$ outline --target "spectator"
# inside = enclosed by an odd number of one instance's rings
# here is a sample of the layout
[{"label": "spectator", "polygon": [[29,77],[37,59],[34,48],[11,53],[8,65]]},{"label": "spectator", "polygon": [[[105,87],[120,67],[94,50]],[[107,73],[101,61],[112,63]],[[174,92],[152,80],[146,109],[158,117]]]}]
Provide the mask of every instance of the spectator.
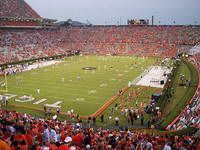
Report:
[{"label": "spectator", "polygon": [[72,138],[70,137],[66,137],[63,144],[60,145],[59,150],[69,150],[71,142],[72,142]]},{"label": "spectator", "polygon": [[50,130],[49,132],[50,128],[49,126],[45,124],[44,127],[45,128],[43,134],[42,133],[43,141],[44,142],[50,142]]},{"label": "spectator", "polygon": [[115,125],[118,126],[119,124],[119,117],[115,117]]},{"label": "spectator", "polygon": [[10,149],[9,145],[5,142],[1,140],[0,141],[0,150],[10,150]]}]

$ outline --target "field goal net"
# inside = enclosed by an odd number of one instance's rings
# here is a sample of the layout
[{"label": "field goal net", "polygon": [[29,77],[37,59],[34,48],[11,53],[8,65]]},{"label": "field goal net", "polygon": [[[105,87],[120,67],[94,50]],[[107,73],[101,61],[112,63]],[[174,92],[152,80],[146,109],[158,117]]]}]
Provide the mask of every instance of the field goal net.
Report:
[{"label": "field goal net", "polygon": [[6,73],[2,72],[0,72],[0,92],[8,92],[7,83],[7,78]]}]

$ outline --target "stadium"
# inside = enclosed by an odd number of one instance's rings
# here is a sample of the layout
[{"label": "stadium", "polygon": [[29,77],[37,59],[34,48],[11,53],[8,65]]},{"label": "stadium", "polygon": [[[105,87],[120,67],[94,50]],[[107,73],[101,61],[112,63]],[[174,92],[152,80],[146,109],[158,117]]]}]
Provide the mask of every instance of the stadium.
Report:
[{"label": "stadium", "polygon": [[128,20],[128,25],[108,25],[74,24],[67,22],[61,25],[56,23],[56,20],[41,17],[30,5],[23,0],[0,0],[0,109],[0,150],[8,149],[19,150],[72,150],[77,149],[90,150],[149,150],[153,149],[158,150],[162,149],[167,150],[175,149],[179,150],[200,149],[200,96],[199,92],[200,82],[199,78],[200,70],[200,25],[154,25],[153,15],[151,26],[148,20]]}]

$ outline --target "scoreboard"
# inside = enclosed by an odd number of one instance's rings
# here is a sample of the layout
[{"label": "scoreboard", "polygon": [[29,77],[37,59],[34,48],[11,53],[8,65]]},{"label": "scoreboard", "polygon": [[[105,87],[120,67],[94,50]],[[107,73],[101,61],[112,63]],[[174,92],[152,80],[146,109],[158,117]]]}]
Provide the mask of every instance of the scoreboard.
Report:
[{"label": "scoreboard", "polygon": [[127,23],[129,25],[149,25],[149,20],[147,19],[148,20],[142,19],[130,19],[132,20],[128,20]]}]

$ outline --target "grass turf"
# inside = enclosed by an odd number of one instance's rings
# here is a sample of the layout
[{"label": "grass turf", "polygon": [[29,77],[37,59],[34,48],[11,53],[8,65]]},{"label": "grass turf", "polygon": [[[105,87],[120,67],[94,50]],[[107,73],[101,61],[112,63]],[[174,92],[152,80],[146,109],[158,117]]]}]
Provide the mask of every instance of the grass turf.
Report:
[{"label": "grass turf", "polygon": [[[191,63],[187,62],[187,60],[184,60],[180,62],[180,66],[178,68],[176,72],[175,77],[172,82],[173,93],[171,98],[167,99],[165,99],[163,112],[163,119],[161,125],[162,127],[166,127],[168,125],[173,121],[175,117],[179,115],[181,111],[182,111],[193,96],[197,87],[198,81],[198,74],[197,72]],[[180,76],[181,74],[185,76],[185,78],[191,82],[191,86],[180,86],[181,80],[180,81]]]},{"label": "grass turf", "polygon": [[[33,102],[22,103],[16,102],[13,98],[9,103],[34,107],[43,109],[44,103],[52,104],[58,101],[62,101],[61,105],[62,107],[61,111],[66,112],[69,110],[74,109],[74,113],[87,116],[92,114],[102,107],[104,103],[116,95],[119,90],[126,86],[128,82],[133,80],[147,68],[155,63],[158,59],[148,57],[135,57],[93,56],[76,56],[72,57],[68,57],[62,62],[58,64],[24,72],[13,75],[7,77],[8,83],[8,89],[9,93],[15,94],[19,96],[26,95],[31,95],[36,98]],[[38,105],[33,105],[34,102],[39,100],[43,98],[47,98],[48,100]],[[96,70],[90,70],[86,71],[81,68],[85,67],[96,67]],[[152,94],[153,90],[149,90],[144,93],[149,96]],[[149,102],[149,99],[142,99],[147,103]],[[40,89],[40,94],[36,93],[38,88]],[[76,78],[80,75],[80,79]],[[64,78],[64,81],[61,79]]]}]

